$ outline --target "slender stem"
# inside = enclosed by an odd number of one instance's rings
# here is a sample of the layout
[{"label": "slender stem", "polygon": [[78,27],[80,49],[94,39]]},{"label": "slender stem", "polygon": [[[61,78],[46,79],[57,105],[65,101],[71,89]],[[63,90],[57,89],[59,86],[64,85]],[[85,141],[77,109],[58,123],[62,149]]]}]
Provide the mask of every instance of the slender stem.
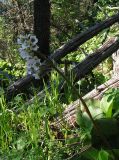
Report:
[{"label": "slender stem", "polygon": [[55,62],[50,59],[47,58],[47,59],[53,68],[63,77],[74,92],[77,93],[78,96],[80,100],[83,105],[85,110],[92,122],[94,126],[97,133],[106,145],[111,151],[115,158],[117,157],[117,156],[113,150],[111,150],[111,147],[105,136],[104,136],[99,127],[95,122],[95,121],[92,116],[90,111],[89,111],[88,107],[86,103],[83,99],[79,93],[68,78],[64,75],[62,71],[58,68]]},{"label": "slender stem", "polygon": [[48,58],[44,55],[42,55],[44,58],[45,59],[50,63],[48,64],[52,66],[51,67],[55,69],[65,80],[71,88],[78,96],[81,102],[82,103],[85,110],[92,122],[97,133],[102,140],[111,151],[114,157],[118,159],[118,157],[114,151],[110,149],[112,148],[111,147],[108,141],[101,131],[99,127],[95,122],[95,121],[92,116],[89,109],[88,108],[87,104],[86,103],[81,96],[75,87],[71,82],[65,75],[57,66],[56,62],[49,58]]}]

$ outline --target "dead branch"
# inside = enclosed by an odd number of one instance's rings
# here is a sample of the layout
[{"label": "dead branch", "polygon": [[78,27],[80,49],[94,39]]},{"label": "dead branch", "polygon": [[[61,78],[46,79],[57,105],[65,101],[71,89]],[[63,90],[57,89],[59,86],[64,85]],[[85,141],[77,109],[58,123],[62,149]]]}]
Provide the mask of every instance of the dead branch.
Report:
[{"label": "dead branch", "polygon": [[103,61],[110,56],[119,49],[119,40],[116,40],[116,38],[114,39],[112,41],[112,39],[106,44],[108,45],[103,44],[105,45],[103,46],[94,53],[89,55],[90,56],[85,57],[87,58],[85,59],[80,63],[73,69],[73,74],[74,72],[76,76],[75,79],[75,83],[77,80],[81,80],[79,79],[84,78],[84,76],[88,74],[98,65]]},{"label": "dead branch", "polygon": [[75,37],[70,40],[64,45],[54,52],[55,53],[51,55],[51,58],[55,60],[56,61],[57,61],[65,56],[69,53],[76,50],[78,47],[87,41],[92,38],[100,32],[105,29],[109,27],[115,23],[119,21],[119,14],[118,14],[114,16],[113,16],[106,20],[97,24],[96,25],[91,27],[87,30],[84,32],[79,34]]},{"label": "dead branch", "polygon": [[[117,39],[117,42],[115,37],[113,37],[111,38],[107,41],[106,42],[106,43],[94,53],[88,56],[74,68],[72,70],[73,74],[74,72],[75,81],[80,80],[80,79],[85,77],[85,75],[91,72],[95,67],[96,66],[99,64],[113,53],[119,48],[119,43]],[[37,94],[37,98],[40,100],[41,99],[45,96],[45,91],[43,90]],[[28,104],[33,102],[35,98],[34,96],[28,103]],[[48,86],[48,90],[50,91],[50,86]],[[113,43],[115,44],[112,44]]]},{"label": "dead branch", "polygon": [[[69,53],[75,50],[81,45],[85,42],[90,39],[96,35],[101,31],[109,27],[115,23],[119,21],[119,14],[115,15],[110,18],[90,28],[86,31],[78,35],[72,39],[68,42],[53,53],[49,58],[52,60],[58,61]],[[22,92],[24,88],[28,87],[29,83],[31,82],[33,83],[34,78],[30,75],[27,76],[17,81],[9,87],[7,89],[6,95],[7,99],[11,99],[13,95],[17,95],[15,94]],[[43,68],[41,73],[41,78],[47,74],[51,69],[51,67],[49,71],[49,61],[46,60],[41,67]],[[80,67],[86,62],[83,62],[81,66],[80,63],[74,70],[74,72],[78,72],[76,71],[80,69]],[[86,72],[82,74],[82,71],[80,74],[79,73],[77,78],[81,77],[88,73],[89,72],[89,69],[87,73],[87,70]],[[115,44],[116,49],[117,48],[118,44]],[[95,58],[93,59],[94,61],[97,57],[95,54]],[[103,58],[103,60],[105,56],[102,53]],[[112,51],[115,50],[113,47],[113,49],[111,48]],[[98,64],[93,64],[93,66],[97,65]],[[90,55],[89,60],[91,57]],[[97,52],[96,54],[98,55]],[[102,61],[101,59],[100,61]],[[106,56],[107,58],[107,55]]]}]

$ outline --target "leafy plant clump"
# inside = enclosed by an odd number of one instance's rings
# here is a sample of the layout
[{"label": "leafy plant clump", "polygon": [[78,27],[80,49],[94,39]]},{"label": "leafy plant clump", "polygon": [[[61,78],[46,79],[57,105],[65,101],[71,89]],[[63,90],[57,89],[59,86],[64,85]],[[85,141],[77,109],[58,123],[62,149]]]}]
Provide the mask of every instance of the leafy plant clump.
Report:
[{"label": "leafy plant clump", "polygon": [[[47,74],[45,78],[41,80],[40,74],[45,63],[40,59],[38,55],[43,54],[39,51],[38,36],[33,34],[34,19],[33,14],[34,1],[18,0],[12,1],[6,1],[6,3],[0,2],[0,6],[2,6],[0,21],[0,160],[29,160],[99,160],[119,160],[119,88],[108,89],[106,88],[101,99],[89,99],[84,101],[82,97],[95,88],[112,78],[113,59],[110,57],[99,65],[88,75],[74,84],[73,82],[75,77],[71,71],[71,69],[75,67],[92,53],[101,47],[108,38],[118,36],[118,23],[117,23],[106,29],[88,41],[56,63],[48,57],[43,58],[50,63],[48,63],[49,70],[53,68],[52,72]],[[113,15],[118,12],[118,6],[119,2],[116,0],[100,0],[96,1],[88,0],[87,1],[71,0],[50,0],[51,9],[50,23],[51,37],[50,48],[51,54],[55,49],[61,47],[58,51],[63,48],[64,44],[77,34],[79,34],[86,30],[90,27]],[[21,83],[20,78],[25,79],[29,75],[35,80],[20,92],[17,86]],[[68,113],[69,116],[65,117],[65,113],[67,106],[77,99],[78,97],[80,101],[78,108],[74,111],[72,108]],[[7,99],[7,93],[15,88],[15,92],[12,96],[11,100]],[[17,85],[15,85],[14,81],[18,81]],[[68,122],[70,118],[71,126]]]}]

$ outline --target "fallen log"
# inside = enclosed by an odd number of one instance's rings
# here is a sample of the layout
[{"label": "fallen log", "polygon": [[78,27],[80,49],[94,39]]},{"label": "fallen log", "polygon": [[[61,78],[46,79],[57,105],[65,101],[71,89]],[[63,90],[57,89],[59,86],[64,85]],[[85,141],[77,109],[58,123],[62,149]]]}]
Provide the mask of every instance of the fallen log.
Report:
[{"label": "fallen log", "polygon": [[75,37],[70,40],[65,44],[57,50],[54,52],[55,53],[51,55],[51,59],[55,59],[53,60],[57,61],[62,58],[66,56],[69,53],[75,50],[81,45],[87,41],[92,38],[100,32],[105,29],[109,27],[115,23],[119,21],[119,14],[118,14],[114,16],[113,16],[106,20],[101,22],[100,23],[95,25],[91,27],[87,30],[79,34]]},{"label": "fallen log", "polygon": [[[82,62],[78,63],[78,65],[72,69],[72,71],[74,74],[75,79],[74,82],[83,78],[89,73],[98,65],[107,58],[114,53],[117,49],[118,51],[119,45],[118,39],[117,42],[115,37],[111,37],[113,38],[109,40],[103,45],[105,46],[103,46],[94,53],[86,57]],[[37,94],[37,98],[38,96],[40,100],[45,94],[45,91],[42,91]],[[31,99],[30,102],[31,104],[34,101],[35,97]],[[50,91],[50,87],[48,87],[49,89]],[[112,44],[113,43],[115,44]]]},{"label": "fallen log", "polygon": [[[113,80],[113,78],[109,80],[103,84],[99,86],[95,89],[90,92],[83,97],[83,98],[85,101],[89,99],[101,99],[104,94],[108,89],[113,88],[119,88],[119,76],[118,78],[114,78]],[[75,126],[76,122],[76,117],[77,109],[80,105],[80,101],[78,98],[77,100],[67,106],[63,113],[63,114],[62,118],[57,121],[57,125],[61,126],[60,125],[61,123],[66,122],[71,126]]]},{"label": "fallen log", "polygon": [[9,100],[17,94],[21,92],[19,91],[22,91],[26,88],[23,86],[27,86],[31,83],[30,82],[34,80],[34,79],[31,75],[27,75],[27,76],[20,79],[13,84],[7,88],[6,95],[5,96],[7,100]]},{"label": "fallen log", "polygon": [[[119,21],[119,14],[117,14],[102,22],[90,28],[86,31],[78,35],[72,39],[53,53],[49,58],[57,62],[58,61],[69,53],[75,50],[81,45],[85,42],[90,39],[96,35],[104,29],[108,28],[109,27],[115,23]],[[30,82],[35,81],[32,75],[27,75],[27,76],[17,81],[13,84],[7,88],[6,97],[6,99],[10,100],[12,97],[18,93],[19,93],[25,89],[23,88],[27,88]],[[46,60],[41,67],[43,66],[44,69],[43,70],[41,73],[41,78],[49,72],[49,61]]]},{"label": "fallen log", "polygon": [[85,77],[85,75],[89,74],[93,69],[103,61],[110,56],[119,49],[119,41],[115,39],[117,38],[113,37],[109,39],[101,48],[97,49],[97,51],[93,53],[88,56],[81,62],[77,64],[75,68],[72,69],[72,71],[74,74],[73,78],[74,77],[75,77],[74,82],[75,82]]}]

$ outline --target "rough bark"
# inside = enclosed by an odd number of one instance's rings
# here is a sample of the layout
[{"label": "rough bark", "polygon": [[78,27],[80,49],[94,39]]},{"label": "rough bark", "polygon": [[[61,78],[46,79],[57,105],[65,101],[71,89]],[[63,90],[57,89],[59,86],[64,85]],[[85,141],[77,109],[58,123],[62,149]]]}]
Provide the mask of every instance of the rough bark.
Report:
[{"label": "rough bark", "polygon": [[[113,88],[119,88],[119,76],[118,79],[114,78],[116,79],[112,79],[103,84],[99,86],[95,89],[90,92],[83,97],[84,100],[93,99],[101,99],[103,95],[108,89]],[[75,126],[76,122],[76,118],[77,108],[80,107],[80,101],[78,98],[77,100],[67,106],[63,113],[63,117],[62,115],[63,118],[59,119],[57,122],[58,126],[59,125],[64,122],[66,122],[71,126]]]},{"label": "rough bark", "polygon": [[31,80],[32,81],[35,79],[30,75],[28,75],[28,76],[21,79],[14,83],[10,86],[7,88],[6,95],[5,96],[7,100],[13,99],[11,98],[13,97],[17,94],[21,92],[19,91],[24,92],[24,89],[27,89],[23,86],[25,86],[29,87],[27,86],[31,84]]},{"label": "rough bark", "polygon": [[75,82],[80,79],[83,78],[84,78],[84,76],[88,74],[98,65],[103,61],[110,56],[119,49],[119,43],[118,39],[116,42],[116,38],[113,38],[113,37],[108,41],[100,48],[94,53],[89,55],[88,57],[87,55],[87,58],[77,65],[73,70],[73,72],[74,72],[76,76],[75,77]]},{"label": "rough bark", "polygon": [[69,53],[70,53],[75,50],[81,45],[96,35],[103,30],[109,27],[115,23],[119,21],[119,14],[118,14],[114,16],[113,16],[106,20],[98,24],[95,24],[97,25],[91,27],[87,30],[86,31],[79,34],[64,45],[57,50],[56,50],[52,56],[52,58],[56,61],[62,58],[68,54]]}]

